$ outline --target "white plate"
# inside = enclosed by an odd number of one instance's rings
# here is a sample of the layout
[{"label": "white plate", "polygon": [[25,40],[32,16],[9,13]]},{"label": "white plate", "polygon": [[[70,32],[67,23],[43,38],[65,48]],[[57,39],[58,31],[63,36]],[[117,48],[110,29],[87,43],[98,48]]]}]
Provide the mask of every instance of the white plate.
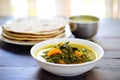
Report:
[{"label": "white plate", "polygon": [[[20,45],[35,45],[37,43],[25,42],[18,42],[12,41],[8,39],[3,38],[1,35],[0,36],[0,40],[1,40],[8,43]],[[69,37],[73,38],[74,37],[71,32],[70,29],[69,25],[66,25],[65,32],[65,37]],[[0,34],[2,33],[2,29],[0,25]]]}]

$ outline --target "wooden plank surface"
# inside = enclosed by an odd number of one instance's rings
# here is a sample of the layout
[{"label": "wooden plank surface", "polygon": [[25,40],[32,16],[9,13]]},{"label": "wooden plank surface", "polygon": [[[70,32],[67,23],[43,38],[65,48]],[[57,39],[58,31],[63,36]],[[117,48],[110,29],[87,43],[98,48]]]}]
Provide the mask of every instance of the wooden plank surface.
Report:
[{"label": "wooden plank surface", "polygon": [[4,42],[0,40],[0,80],[120,80],[120,20],[109,20],[108,18],[108,20],[100,22],[99,30],[96,36],[92,38],[91,42],[92,41],[98,44],[104,48],[105,54],[103,58],[96,64],[95,68],[81,75],[80,75],[73,77],[67,77],[57,76],[46,71],[41,68],[31,56],[30,54],[30,50],[32,46],[25,46],[10,44]]}]

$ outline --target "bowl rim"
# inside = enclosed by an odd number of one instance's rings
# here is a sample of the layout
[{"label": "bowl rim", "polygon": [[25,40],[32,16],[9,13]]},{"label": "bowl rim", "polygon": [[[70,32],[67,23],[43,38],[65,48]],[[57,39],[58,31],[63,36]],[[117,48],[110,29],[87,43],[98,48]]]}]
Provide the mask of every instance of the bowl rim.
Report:
[{"label": "bowl rim", "polygon": [[[92,63],[94,63],[101,59],[103,57],[104,53],[104,51],[101,46],[93,42],[87,40],[75,38],[56,38],[56,39],[52,39],[40,42],[36,44],[31,48],[30,52],[32,56],[32,57],[38,61],[40,61],[42,63],[51,65],[56,66],[62,66],[60,67],[64,66],[62,67],[73,66],[83,66],[88,65]],[[33,49],[40,44],[43,43],[54,40],[57,40],[60,39],[58,40],[63,39],[67,39],[72,40],[76,39],[77,40],[81,40],[94,45],[100,49],[101,53],[100,52],[101,56],[100,54],[99,57],[94,60],[87,62],[79,64],[61,64],[53,63],[42,61],[41,60],[36,58],[34,55],[34,53],[32,53]]]},{"label": "bowl rim", "polygon": [[[95,23],[98,23],[100,19],[98,17],[91,15],[75,15],[77,16],[72,16],[68,17],[68,22],[71,23],[69,22],[73,23],[77,23],[86,24],[88,23],[89,24]],[[90,21],[88,22],[76,21],[69,18],[76,18],[77,17],[91,17],[97,20],[95,21]]]}]

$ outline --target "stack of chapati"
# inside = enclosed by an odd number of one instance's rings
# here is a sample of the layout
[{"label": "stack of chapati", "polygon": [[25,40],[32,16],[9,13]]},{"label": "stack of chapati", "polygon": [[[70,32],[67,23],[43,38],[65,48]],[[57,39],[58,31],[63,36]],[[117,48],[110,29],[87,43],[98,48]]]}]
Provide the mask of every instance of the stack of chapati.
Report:
[{"label": "stack of chapati", "polygon": [[20,19],[15,21],[10,24],[6,24],[2,25],[2,39],[5,41],[6,40],[14,42],[25,43],[34,43],[32,44],[42,41],[47,40],[53,38],[58,38],[65,37],[65,25],[67,24],[66,21],[62,20],[57,19],[59,20],[54,19],[56,20],[44,20],[33,18],[28,18],[26,19]]}]

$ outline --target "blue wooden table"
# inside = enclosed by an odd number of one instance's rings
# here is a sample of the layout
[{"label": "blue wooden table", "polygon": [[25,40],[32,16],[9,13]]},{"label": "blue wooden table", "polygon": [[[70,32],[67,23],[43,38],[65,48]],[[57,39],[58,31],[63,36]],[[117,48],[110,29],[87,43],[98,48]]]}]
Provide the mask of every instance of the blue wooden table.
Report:
[{"label": "blue wooden table", "polygon": [[[63,77],[54,75],[42,69],[31,56],[30,54],[30,50],[32,46],[25,46],[12,44],[6,43],[1,40],[0,41],[0,80],[120,80],[120,20],[118,19],[105,19],[100,21],[99,26],[98,33],[90,40],[102,46],[105,52],[105,54],[103,58],[97,63],[96,67],[89,71],[81,75],[76,76],[72,77]],[[2,22],[0,24],[1,24],[7,20],[5,19],[1,19]]]}]

